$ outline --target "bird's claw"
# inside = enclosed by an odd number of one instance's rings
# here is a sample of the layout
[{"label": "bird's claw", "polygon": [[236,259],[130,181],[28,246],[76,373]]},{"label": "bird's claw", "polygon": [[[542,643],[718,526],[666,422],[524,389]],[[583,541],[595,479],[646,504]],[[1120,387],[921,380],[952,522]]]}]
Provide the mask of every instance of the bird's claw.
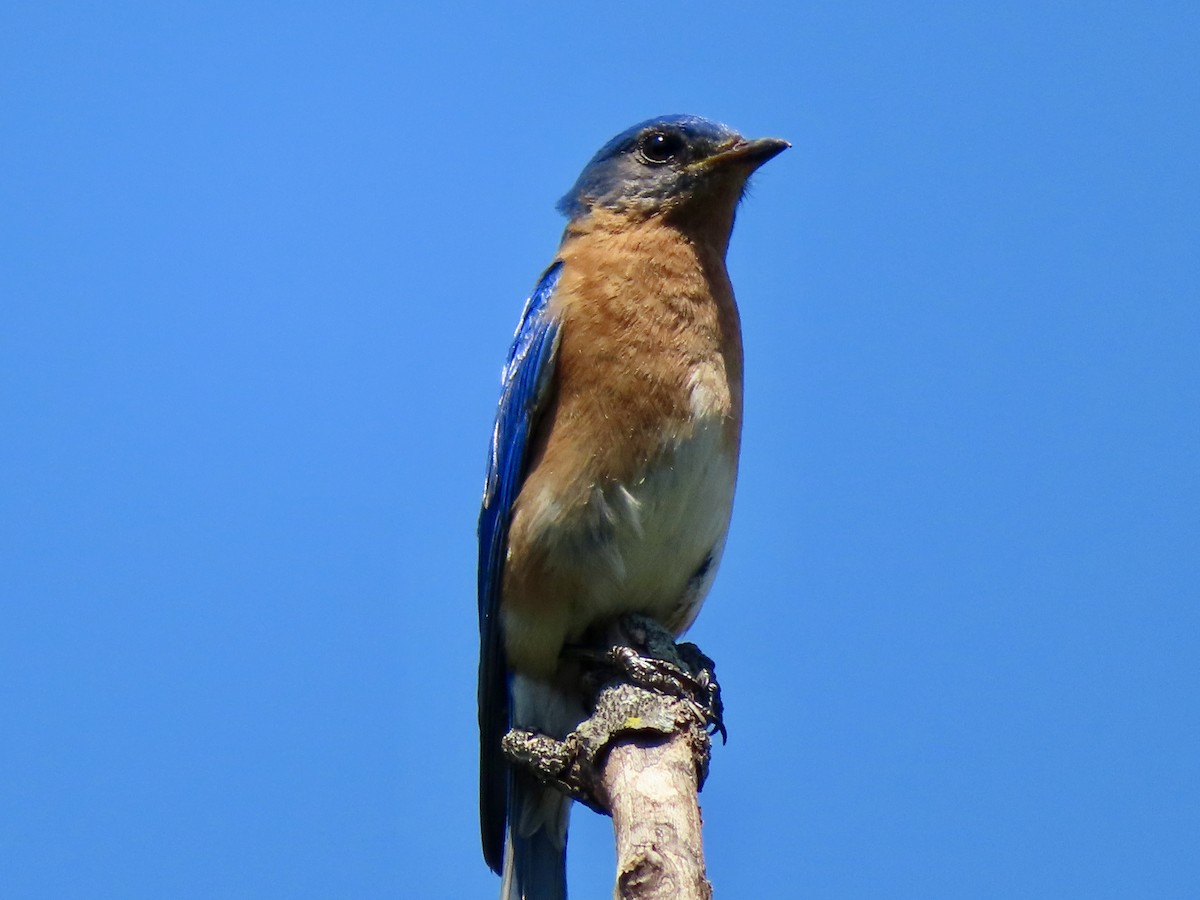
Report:
[{"label": "bird's claw", "polygon": [[[592,714],[561,741],[547,735],[514,728],[503,737],[503,751],[508,760],[563,793],[602,813],[607,811],[598,793],[599,771],[613,742],[628,734],[672,734],[688,722],[701,733],[718,734],[726,741],[720,688],[714,674],[715,664],[692,643],[675,644],[672,634],[655,621],[643,616],[628,616],[617,622],[606,636],[607,651],[584,645],[569,648],[563,652],[580,667],[583,685],[594,699]],[[697,746],[697,782],[702,786],[707,773],[709,740],[706,736]],[[661,698],[671,698],[679,703],[664,702]]]},{"label": "bird's claw", "polygon": [[642,615],[632,614],[619,619],[608,632],[609,649],[604,651],[585,646],[576,646],[564,651],[582,664],[584,686],[594,697],[604,685],[612,680],[614,668],[630,683],[653,692],[681,699],[693,705],[713,734],[720,734],[723,743],[727,742],[720,686],[715,676],[715,663],[693,643],[675,643],[673,635],[655,620]]},{"label": "bird's claw", "polygon": [[631,646],[613,646],[608,653],[608,660],[622,671],[630,682],[651,691],[679,698],[692,704],[704,719],[711,734],[721,734],[723,744],[727,741],[727,731],[724,724],[720,686],[715,677],[715,663],[691,643],[672,645],[679,662],[643,654]]}]

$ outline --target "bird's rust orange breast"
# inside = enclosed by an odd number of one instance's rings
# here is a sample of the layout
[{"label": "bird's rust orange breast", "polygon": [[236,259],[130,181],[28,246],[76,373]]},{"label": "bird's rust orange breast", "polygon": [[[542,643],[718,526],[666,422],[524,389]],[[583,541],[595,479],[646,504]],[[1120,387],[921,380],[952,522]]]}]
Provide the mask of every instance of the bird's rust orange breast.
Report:
[{"label": "bird's rust orange breast", "polygon": [[656,217],[632,226],[624,217],[610,224],[594,213],[587,229],[568,233],[559,252],[564,268],[553,302],[562,327],[556,374],[557,392],[541,428],[542,442],[535,450],[532,469],[581,471],[603,456],[603,464],[594,467],[616,481],[630,479],[658,453],[664,443],[688,437],[696,419],[698,394],[723,420],[736,456],[741,412],[742,352],[738,314],[724,263],[724,246],[698,240]]}]

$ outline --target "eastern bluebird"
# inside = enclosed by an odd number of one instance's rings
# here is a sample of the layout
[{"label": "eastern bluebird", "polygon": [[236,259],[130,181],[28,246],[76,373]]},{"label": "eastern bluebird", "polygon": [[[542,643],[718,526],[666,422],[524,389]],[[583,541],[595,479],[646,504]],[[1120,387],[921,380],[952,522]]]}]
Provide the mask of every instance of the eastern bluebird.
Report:
[{"label": "eastern bluebird", "polygon": [[618,135],[596,153],[558,207],[569,220],[556,257],[527,299],[503,373],[479,525],[479,619],[481,638],[478,693],[481,746],[481,828],[485,860],[503,879],[504,900],[557,900],[566,896],[564,859],[570,799],[505,764],[501,739],[512,726],[563,738],[588,715],[574,669],[559,659],[564,647],[627,612],[648,615],[679,635],[692,623],[716,573],[729,524],[738,460],[742,407],[742,355],[739,316],[724,261],[737,207],[751,173],[790,145],[779,139],[746,140],[731,129],[699,117],[676,115],[649,120]]}]

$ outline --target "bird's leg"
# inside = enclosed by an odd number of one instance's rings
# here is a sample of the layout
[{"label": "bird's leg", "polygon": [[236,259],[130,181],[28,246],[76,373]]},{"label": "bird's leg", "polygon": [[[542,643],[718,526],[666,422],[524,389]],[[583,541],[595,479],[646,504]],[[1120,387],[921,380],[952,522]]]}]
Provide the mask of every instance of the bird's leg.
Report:
[{"label": "bird's leg", "polygon": [[579,645],[566,648],[564,654],[580,662],[583,668],[582,681],[585,691],[593,696],[619,672],[627,682],[653,692],[683,699],[695,705],[714,734],[720,733],[723,742],[727,741],[720,687],[715,676],[715,663],[693,643],[675,643],[672,633],[654,619],[640,614],[630,614],[611,623],[599,643],[609,649]]},{"label": "bird's leg", "polygon": [[561,741],[547,735],[519,729],[510,730],[503,739],[503,753],[513,763],[567,795],[600,812],[609,812],[600,792],[601,772],[610,747],[631,735],[659,735],[667,737],[682,730],[695,729],[695,756],[698,784],[702,785],[707,771],[709,742],[706,730],[726,736],[720,690],[713,673],[715,663],[690,643],[676,645],[670,632],[651,618],[635,615],[622,618],[607,629],[600,644],[605,650],[592,646],[567,647],[563,655],[581,665],[581,685],[593,700],[593,713]]},{"label": "bird's leg", "polygon": [[619,620],[613,630],[625,642],[611,647],[606,656],[608,662],[623,672],[629,681],[648,690],[677,697],[692,703],[703,716],[712,733],[721,735],[723,743],[727,741],[720,687],[715,676],[715,663],[693,643],[675,643],[672,634],[654,619],[638,614],[630,614]]}]

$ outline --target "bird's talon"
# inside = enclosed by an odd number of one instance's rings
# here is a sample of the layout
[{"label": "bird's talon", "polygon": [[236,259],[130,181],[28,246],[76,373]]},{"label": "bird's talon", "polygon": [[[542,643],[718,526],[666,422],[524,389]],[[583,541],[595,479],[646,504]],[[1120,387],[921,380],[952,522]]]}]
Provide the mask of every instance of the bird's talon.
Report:
[{"label": "bird's talon", "polygon": [[[657,643],[656,649],[674,656],[675,660],[663,659],[653,655],[645,655],[633,646],[614,646],[608,651],[607,658],[631,683],[657,693],[677,697],[691,703],[706,723],[711,734],[721,734],[723,744],[727,741],[727,731],[724,725],[720,687],[715,676],[715,663],[692,643],[674,644],[667,632],[656,623],[639,616],[627,618],[622,624],[626,637],[641,638],[640,645]],[[666,636],[666,646],[662,644],[662,635]]]}]

